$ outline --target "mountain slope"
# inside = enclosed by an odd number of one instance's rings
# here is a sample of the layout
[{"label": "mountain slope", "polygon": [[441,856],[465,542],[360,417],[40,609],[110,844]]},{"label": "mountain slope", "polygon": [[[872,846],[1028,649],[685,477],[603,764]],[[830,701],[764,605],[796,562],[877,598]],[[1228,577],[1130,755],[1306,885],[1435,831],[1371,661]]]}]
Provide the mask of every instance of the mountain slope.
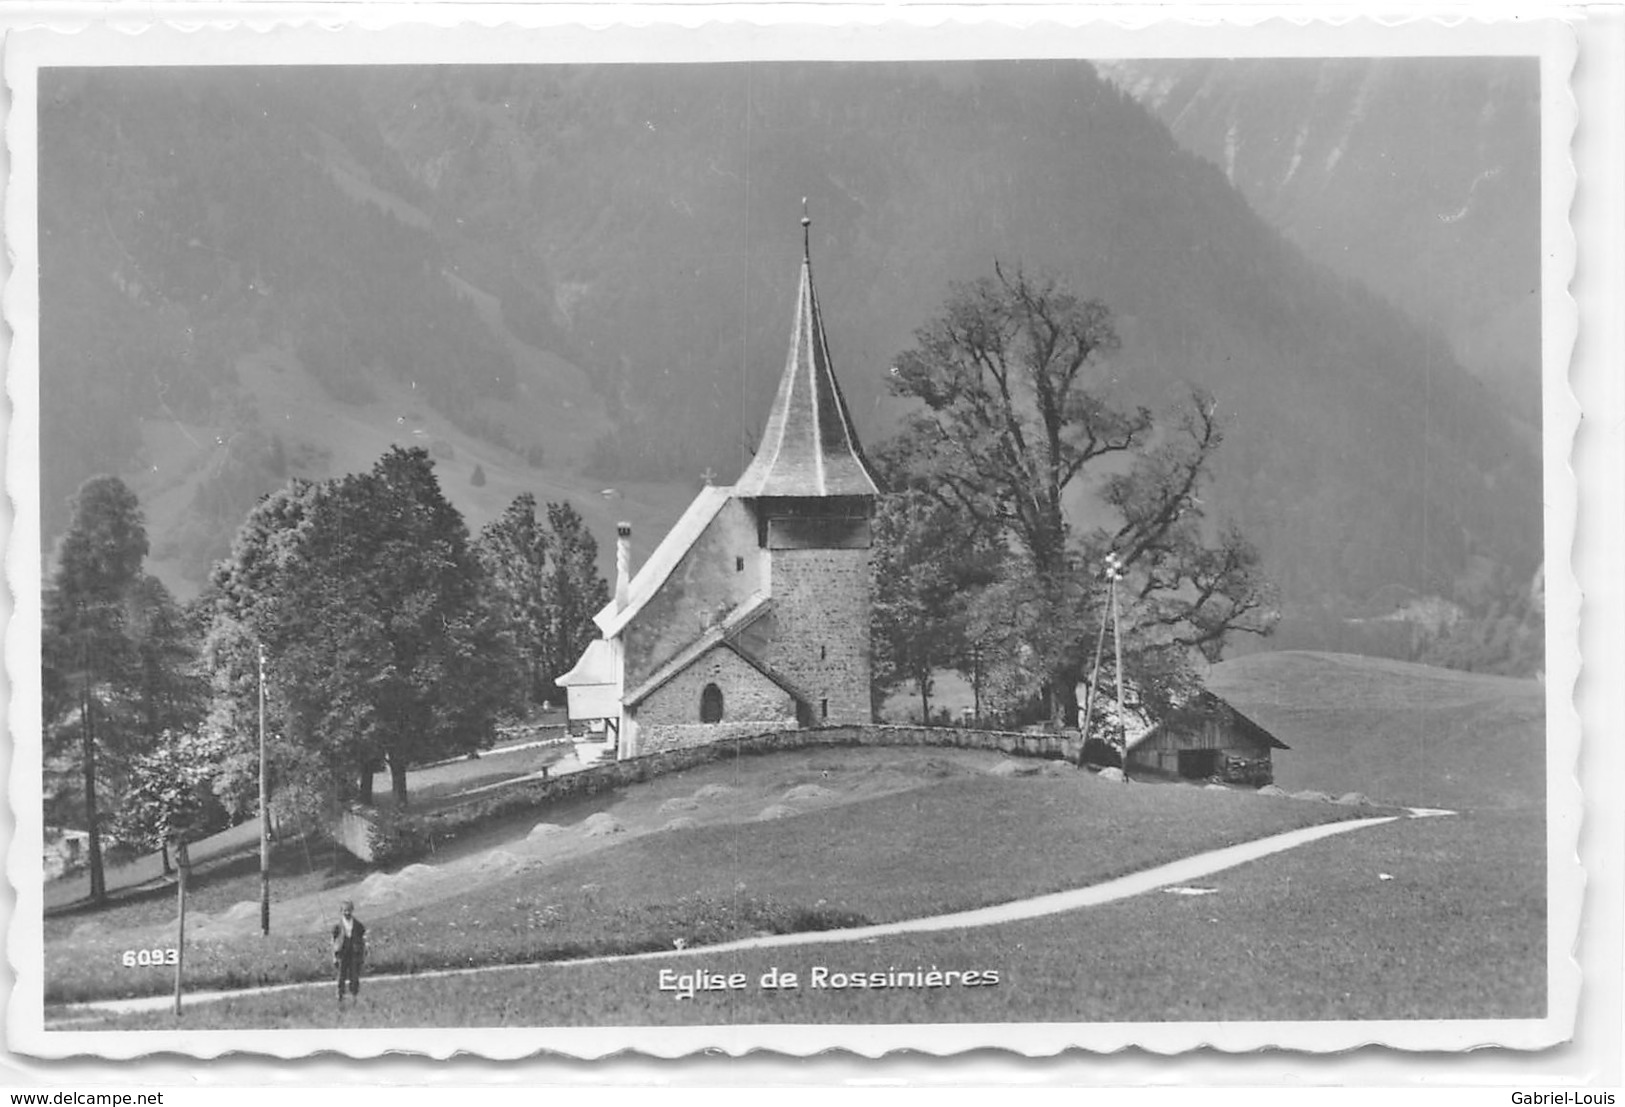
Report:
[{"label": "mountain slope", "polygon": [[1263,216],[1314,258],[1361,282],[1446,334],[1458,359],[1504,394],[1524,423],[1538,427],[1540,406],[1539,73],[1535,58],[1419,58],[1142,60],[1110,63],[1103,71],[1157,113],[1184,147],[1215,163]]},{"label": "mountain slope", "polygon": [[[670,481],[673,515],[707,467],[725,482],[739,471],[777,383],[788,330],[802,195],[811,197],[813,261],[838,372],[866,441],[888,434],[897,410],[885,393],[887,366],[958,281],[989,273],[994,262],[1056,272],[1113,307],[1125,341],[1097,384],[1126,403],[1170,401],[1193,379],[1215,391],[1230,430],[1209,510],[1242,518],[1292,603],[1362,599],[1389,584],[1444,593],[1476,557],[1530,572],[1539,559],[1539,461],[1482,386],[1459,368],[1440,335],[1312,263],[1255,215],[1214,166],[1178,148],[1161,123],[1082,63],[1027,62],[908,65],[761,65],[81,72],[51,78],[41,118],[47,541],[67,491],[98,467],[152,477],[137,418],[209,427],[222,441],[216,494],[183,509],[187,551],[235,526],[235,513],[304,457],[307,476],[338,468],[343,450],[307,419],[311,442],[278,442],[269,364],[316,383],[338,411],[394,435],[439,419],[429,432],[503,470],[504,491],[532,477],[583,490]],[[488,508],[447,462],[445,487],[474,520]],[[600,526],[624,506],[612,500],[595,505]]]}]

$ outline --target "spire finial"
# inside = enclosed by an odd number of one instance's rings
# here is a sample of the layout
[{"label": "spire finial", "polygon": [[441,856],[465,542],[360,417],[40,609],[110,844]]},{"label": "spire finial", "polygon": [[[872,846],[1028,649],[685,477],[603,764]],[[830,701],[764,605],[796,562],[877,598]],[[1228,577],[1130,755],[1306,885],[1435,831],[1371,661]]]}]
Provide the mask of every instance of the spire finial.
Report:
[{"label": "spire finial", "polygon": [[802,199],[803,213],[800,221],[803,228],[804,238],[804,261],[810,260],[810,228],[811,220],[807,210],[807,199],[804,195]]}]

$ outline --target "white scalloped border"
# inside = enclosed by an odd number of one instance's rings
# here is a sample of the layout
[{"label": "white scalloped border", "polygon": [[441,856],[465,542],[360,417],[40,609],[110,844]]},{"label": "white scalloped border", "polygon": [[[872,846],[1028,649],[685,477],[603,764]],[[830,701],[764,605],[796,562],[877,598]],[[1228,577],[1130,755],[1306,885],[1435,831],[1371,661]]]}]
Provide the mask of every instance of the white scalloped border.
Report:
[{"label": "white scalloped border", "polygon": [[12,170],[6,201],[7,245],[13,269],[5,290],[5,318],[11,329],[7,482],[12,513],[6,572],[13,608],[6,630],[10,734],[38,734],[39,595],[37,244],[33,222],[34,74],[46,64],[184,64],[288,61],[682,60],[939,57],[1189,56],[1193,55],[1535,53],[1541,57],[1543,98],[1543,329],[1548,651],[1549,1016],[1542,1020],[1330,1023],[1034,1024],[349,1031],[337,1042],[332,1031],[86,1033],[42,1030],[41,922],[38,746],[10,744],[9,963],[15,979],[6,1022],[11,1048],[34,1056],[131,1058],[168,1050],[205,1058],[242,1051],[288,1058],[334,1050],[355,1059],[406,1050],[435,1057],[519,1058],[545,1053],[596,1059],[630,1050],[662,1058],[718,1049],[734,1057],[761,1048],[801,1057],[834,1048],[871,1058],[902,1049],[938,1057],[987,1046],[1038,1058],[1074,1048],[1105,1052],[1137,1047],[1160,1055],[1196,1049],[1343,1051],[1378,1042],[1406,1050],[1463,1050],[1490,1044],[1536,1050],[1572,1037],[1582,973],[1575,957],[1585,876],[1577,854],[1583,798],[1577,773],[1581,729],[1573,698],[1579,671],[1579,589],[1573,566],[1577,487],[1570,461],[1580,411],[1568,378],[1579,314],[1568,288],[1576,267],[1576,239],[1568,219],[1578,180],[1569,151],[1579,112],[1568,84],[1578,51],[1573,30],[1558,15],[1517,18],[1517,8],[1479,16],[1364,18],[1348,10],[1194,8],[1091,11],[1073,7],[941,7],[677,5],[508,9],[452,4],[389,9],[351,5],[285,5],[275,12],[206,6],[111,10],[105,23],[48,16],[7,38],[4,64],[12,101],[6,129]]}]

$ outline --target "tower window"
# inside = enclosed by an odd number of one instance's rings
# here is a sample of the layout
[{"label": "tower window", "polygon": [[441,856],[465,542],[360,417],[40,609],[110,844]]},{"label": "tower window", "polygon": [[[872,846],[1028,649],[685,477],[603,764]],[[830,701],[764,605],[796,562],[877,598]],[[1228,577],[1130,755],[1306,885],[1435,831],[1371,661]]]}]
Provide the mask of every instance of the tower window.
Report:
[{"label": "tower window", "polygon": [[714,682],[706,685],[702,692],[700,704],[700,722],[705,723],[716,723],[722,720],[724,712],[724,703],[722,690]]},{"label": "tower window", "polygon": [[736,556],[736,572],[743,572],[745,567],[745,559],[741,556]]},{"label": "tower window", "polygon": [[820,645],[820,660],[827,660],[827,645]]},{"label": "tower window", "polygon": [[826,698],[821,700],[821,718],[827,720],[829,712],[828,698]]}]

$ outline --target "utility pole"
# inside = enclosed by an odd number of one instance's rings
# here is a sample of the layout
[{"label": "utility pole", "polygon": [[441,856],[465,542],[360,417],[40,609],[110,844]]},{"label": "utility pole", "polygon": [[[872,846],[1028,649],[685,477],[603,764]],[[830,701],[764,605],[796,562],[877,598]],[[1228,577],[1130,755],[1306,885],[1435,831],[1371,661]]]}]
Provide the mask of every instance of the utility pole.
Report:
[{"label": "utility pole", "polygon": [[1097,694],[1098,682],[1107,622],[1106,618],[1102,617],[1097,638],[1097,642],[1089,685],[1086,693],[1085,706],[1080,734],[1079,763],[1083,764],[1083,751],[1087,744],[1092,722],[1092,715]]},{"label": "utility pole", "polygon": [[1116,742],[1121,761],[1121,767],[1126,776],[1127,764],[1126,731],[1127,719],[1125,709],[1119,610],[1117,586],[1123,575],[1124,563],[1115,552],[1109,552],[1106,559],[1106,571],[1111,594],[1111,616],[1113,628],[1116,680],[1118,727]]},{"label": "utility pole", "polygon": [[178,1017],[182,1014],[183,975],[185,948],[185,923],[189,861],[184,827],[175,836],[175,844],[178,875],[178,928],[174,1002],[174,1014]]},{"label": "utility pole", "polygon": [[270,928],[270,816],[268,802],[269,780],[265,730],[265,651],[262,641],[258,645],[258,676],[259,779],[261,828],[260,845],[261,906],[261,920],[262,934],[268,937]]},{"label": "utility pole", "polygon": [[981,688],[982,674],[980,641],[972,645],[972,656],[973,672],[972,676],[974,724],[978,729],[982,727],[982,705]]},{"label": "utility pole", "polygon": [[90,632],[86,614],[87,606],[81,601],[79,605],[81,657],[83,692],[81,726],[85,800],[88,836],[87,845],[91,900],[99,904],[106,898],[105,879],[100,836],[100,814],[97,807],[95,753],[95,741],[93,711],[95,697],[90,662],[89,640]]}]

